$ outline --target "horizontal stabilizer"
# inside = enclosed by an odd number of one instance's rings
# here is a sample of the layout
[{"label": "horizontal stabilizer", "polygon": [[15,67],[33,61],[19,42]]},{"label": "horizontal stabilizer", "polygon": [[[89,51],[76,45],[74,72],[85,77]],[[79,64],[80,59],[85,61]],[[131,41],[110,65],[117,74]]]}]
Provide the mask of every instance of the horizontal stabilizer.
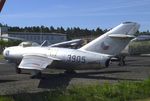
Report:
[{"label": "horizontal stabilizer", "polygon": [[26,41],[26,40],[22,38],[14,37],[4,36],[0,36],[0,38],[8,39],[13,40]]},{"label": "horizontal stabilizer", "polygon": [[129,39],[131,39],[135,37],[136,36],[131,35],[119,34],[110,34],[109,37],[114,38]]}]

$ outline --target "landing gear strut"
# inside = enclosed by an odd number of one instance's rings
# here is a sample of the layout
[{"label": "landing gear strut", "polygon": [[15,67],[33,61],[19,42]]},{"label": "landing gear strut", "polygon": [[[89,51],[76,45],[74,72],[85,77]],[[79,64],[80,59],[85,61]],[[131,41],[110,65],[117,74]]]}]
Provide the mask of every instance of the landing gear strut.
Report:
[{"label": "landing gear strut", "polygon": [[125,66],[126,65],[125,62],[125,56],[120,56],[119,59],[119,64],[117,65],[121,66]]},{"label": "landing gear strut", "polygon": [[21,72],[22,72],[20,68],[18,68],[18,64],[15,64],[15,70],[17,74],[21,74]]},{"label": "landing gear strut", "polygon": [[35,70],[30,74],[32,75],[31,78],[33,79],[37,78],[41,78],[42,76],[42,74],[40,70]]},{"label": "landing gear strut", "polygon": [[114,60],[112,57],[111,62],[119,62],[118,65],[121,66],[125,66],[126,65],[125,62],[125,57],[127,56],[123,55],[118,55],[114,57]]}]

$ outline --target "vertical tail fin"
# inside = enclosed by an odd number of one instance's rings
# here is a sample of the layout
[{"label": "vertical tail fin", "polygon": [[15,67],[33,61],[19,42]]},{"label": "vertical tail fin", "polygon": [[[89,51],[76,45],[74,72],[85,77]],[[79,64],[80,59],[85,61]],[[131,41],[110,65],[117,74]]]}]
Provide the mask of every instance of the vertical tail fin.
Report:
[{"label": "vertical tail fin", "polygon": [[119,54],[126,46],[134,36],[132,35],[136,33],[139,28],[139,24],[138,24],[134,22],[125,22],[123,23],[122,23],[116,27],[104,34],[87,44],[79,49],[79,50],[83,50],[95,52],[100,53],[106,54],[115,55]]}]

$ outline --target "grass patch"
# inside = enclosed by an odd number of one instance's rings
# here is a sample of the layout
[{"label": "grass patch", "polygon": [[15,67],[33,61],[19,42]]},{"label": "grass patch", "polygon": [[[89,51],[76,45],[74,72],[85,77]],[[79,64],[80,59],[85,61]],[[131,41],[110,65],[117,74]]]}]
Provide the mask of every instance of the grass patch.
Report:
[{"label": "grass patch", "polygon": [[142,99],[150,97],[150,79],[148,80],[147,80],[139,82],[134,82],[124,81],[119,83],[113,84],[106,83],[102,85],[96,84],[86,86],[84,85],[79,85],[73,86],[69,89],[63,90],[59,89],[47,92],[38,93],[30,94],[21,94],[13,95],[6,97],[2,98],[1,96],[0,101],[8,101],[6,100],[13,101],[126,101],[133,100]]},{"label": "grass patch", "polygon": [[4,97],[0,96],[0,101],[13,101],[15,100],[11,97]]},{"label": "grass patch", "polygon": [[3,55],[1,53],[0,56],[0,60],[4,59]]},{"label": "grass patch", "polygon": [[145,99],[135,100],[136,101],[150,101],[150,98]]},{"label": "grass patch", "polygon": [[136,42],[132,42],[129,46],[129,53],[132,55],[147,54],[150,53],[150,41],[134,41]]}]

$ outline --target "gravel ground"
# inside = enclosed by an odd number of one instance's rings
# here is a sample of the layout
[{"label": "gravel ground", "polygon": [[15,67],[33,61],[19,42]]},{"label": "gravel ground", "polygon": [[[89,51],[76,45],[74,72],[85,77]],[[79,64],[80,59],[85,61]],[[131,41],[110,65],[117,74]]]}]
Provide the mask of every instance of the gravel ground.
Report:
[{"label": "gravel ground", "polygon": [[126,64],[128,65],[121,67],[119,67],[116,62],[112,63],[109,68],[100,69],[94,70],[79,70],[75,71],[78,73],[74,74],[64,74],[64,71],[62,70],[47,69],[43,71],[42,79],[31,79],[30,76],[30,71],[24,70],[23,69],[23,74],[16,74],[15,72],[14,65],[12,64],[6,64],[4,60],[1,60],[0,63],[0,95],[6,95],[22,93],[33,93],[37,92],[46,91],[59,88],[67,88],[73,85],[80,84],[80,85],[84,85],[96,83],[103,84],[104,82],[117,83],[115,82],[126,81],[140,81],[146,79],[150,77],[150,57],[127,57],[126,60]]}]

